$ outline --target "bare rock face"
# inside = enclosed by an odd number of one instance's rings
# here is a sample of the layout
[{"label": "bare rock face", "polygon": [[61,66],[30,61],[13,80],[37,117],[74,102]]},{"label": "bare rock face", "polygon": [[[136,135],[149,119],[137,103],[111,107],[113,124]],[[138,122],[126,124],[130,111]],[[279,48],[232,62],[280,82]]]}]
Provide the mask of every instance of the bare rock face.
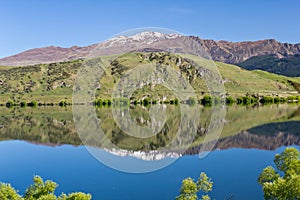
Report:
[{"label": "bare rock face", "polygon": [[271,55],[281,58],[297,54],[300,54],[300,44],[296,44],[280,43],[273,39],[250,42],[231,42],[225,41],[203,40],[198,37],[192,36],[184,36],[176,34],[164,34],[156,32],[144,32],[131,36],[119,36],[103,42],[84,47],[75,46],[68,48],[55,47],[53,46],[42,48],[31,49],[15,55],[0,59],[0,66],[20,66],[44,63],[49,63],[66,61],[111,54],[116,54],[124,52],[137,51],[166,51],[176,53],[187,53],[197,55],[203,55],[198,45],[201,45],[211,56],[213,60],[222,62],[235,64],[240,63],[254,56]]},{"label": "bare rock face", "polygon": [[206,49],[212,56],[213,60],[215,60],[227,63],[235,64],[240,63],[252,57],[256,56],[273,55],[278,58],[282,58],[300,53],[300,44],[295,44],[281,43],[273,39],[263,40],[251,42],[233,42],[223,41],[203,40],[203,43]]}]

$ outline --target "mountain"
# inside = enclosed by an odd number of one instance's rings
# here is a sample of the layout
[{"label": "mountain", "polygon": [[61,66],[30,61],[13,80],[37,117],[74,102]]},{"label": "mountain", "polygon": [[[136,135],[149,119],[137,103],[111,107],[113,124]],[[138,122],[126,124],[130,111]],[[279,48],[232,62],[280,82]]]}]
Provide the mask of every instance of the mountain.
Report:
[{"label": "mountain", "polygon": [[248,70],[262,70],[277,74],[279,74],[292,77],[300,77],[300,58],[299,54],[295,54],[295,55],[288,56],[283,58],[279,58],[274,55],[258,56],[252,57],[245,61],[238,64],[241,67]]},{"label": "mountain", "polygon": [[[131,36],[118,36],[103,42],[84,47],[75,46],[68,48],[64,48],[52,46],[43,48],[31,49],[15,55],[0,59],[0,66],[20,66],[44,63],[49,63],[67,61],[90,57],[94,57],[113,54],[118,54],[126,52],[137,51],[147,52],[152,51],[166,51],[174,53],[186,53],[196,55],[203,55],[203,52],[199,48],[199,44],[210,54],[213,60],[233,64],[237,64],[242,67],[245,66],[244,62],[248,60],[261,56],[272,56],[277,59],[287,58],[300,54],[300,44],[281,43],[273,39],[263,40],[251,42],[232,42],[224,41],[204,40],[194,36],[185,36],[177,34],[165,34],[157,32],[144,32]],[[294,76],[298,76],[298,74],[292,73],[289,72],[289,68],[300,71],[298,64],[295,68],[295,64],[291,62],[286,66],[287,71],[277,70],[277,64],[279,63],[273,62],[271,67],[272,69],[259,67],[263,64],[264,60],[261,62],[257,62],[250,69],[260,69],[280,74]]]},{"label": "mountain", "polygon": [[263,40],[251,42],[235,42],[221,41],[207,40],[203,40],[204,45],[206,49],[212,56],[213,60],[219,61],[232,64],[237,64],[245,61],[252,57],[269,55],[273,55],[278,58],[282,58],[287,57],[291,55],[300,54],[300,44],[295,44],[281,43],[273,39],[269,39],[267,40]]}]

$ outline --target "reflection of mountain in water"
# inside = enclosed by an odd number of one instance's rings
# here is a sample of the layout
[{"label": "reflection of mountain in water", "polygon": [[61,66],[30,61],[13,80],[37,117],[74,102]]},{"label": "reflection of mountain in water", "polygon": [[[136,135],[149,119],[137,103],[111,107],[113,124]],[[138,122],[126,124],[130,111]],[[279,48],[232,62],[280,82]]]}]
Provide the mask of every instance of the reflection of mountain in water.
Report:
[{"label": "reflection of mountain in water", "polygon": [[[299,145],[300,147],[300,121],[293,121],[289,122],[273,123],[256,127],[240,133],[234,136],[218,140],[214,148],[215,149],[241,148],[245,148],[247,149],[251,148],[267,150],[274,150],[282,146]],[[199,153],[200,146],[190,148],[186,152],[186,154],[195,154]]]},{"label": "reflection of mountain in water", "polygon": [[[227,113],[225,126],[223,132],[214,149],[243,148],[252,148],[270,150],[276,149],[281,146],[296,145],[300,145],[300,127],[299,108],[295,106],[280,105],[278,106],[272,106],[252,108],[240,107],[229,107]],[[0,108],[0,141],[5,140],[22,140],[37,144],[48,145],[52,146],[64,144],[81,145],[82,143],[75,129],[71,108],[48,107],[36,109],[32,108],[14,109]],[[98,113],[103,122],[102,127],[106,135],[120,150],[113,148],[105,148],[101,141],[95,142],[95,147],[101,148],[115,155],[122,156],[129,156],[147,160],[158,160],[167,157],[177,157],[181,156],[180,147],[164,152],[163,147],[176,135],[177,127],[181,119],[174,115],[178,114],[176,106],[169,108],[173,116],[170,116],[166,121],[170,121],[169,125],[163,128],[163,134],[144,139],[138,138],[138,141],[132,137],[117,131],[110,109],[106,108],[100,109]],[[210,110],[206,108],[200,109],[200,113],[201,118],[199,124],[203,130],[199,132],[194,141],[191,148],[186,151],[186,154],[197,154],[203,141],[203,132],[209,123],[210,115]],[[144,118],[143,123],[147,123],[149,119],[146,114],[147,110],[142,108],[135,108],[130,111],[131,115],[139,119]]]},{"label": "reflection of mountain in water", "polygon": [[[274,150],[279,147],[284,146],[296,145],[300,146],[300,121],[292,121],[290,122],[272,123],[256,127],[240,133],[234,136],[229,137],[218,140],[214,148],[215,149],[243,148],[247,149],[251,148],[267,150]],[[176,158],[182,156],[180,153],[172,152],[149,151],[147,152],[139,151],[135,151],[119,150],[114,149],[110,150],[105,150],[115,155],[122,156],[129,156],[139,158],[145,160],[159,160],[168,157]],[[202,145],[190,148],[184,153],[192,155],[198,154],[201,147]]]}]

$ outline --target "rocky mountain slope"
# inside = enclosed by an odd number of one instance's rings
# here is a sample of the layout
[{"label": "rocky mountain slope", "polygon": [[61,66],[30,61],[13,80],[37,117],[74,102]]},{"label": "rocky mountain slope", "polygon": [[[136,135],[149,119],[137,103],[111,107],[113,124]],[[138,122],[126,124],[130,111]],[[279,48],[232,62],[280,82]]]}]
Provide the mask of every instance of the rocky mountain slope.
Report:
[{"label": "rocky mountain slope", "polygon": [[131,36],[119,36],[103,42],[84,47],[75,46],[68,48],[64,48],[52,46],[43,48],[31,49],[15,55],[0,59],[0,66],[20,66],[43,63],[49,63],[73,60],[83,58],[100,56],[105,55],[116,54],[133,51],[166,51],[176,53],[187,53],[195,55],[205,55],[201,49],[201,47],[210,54],[213,60],[233,64],[239,64],[253,57],[271,55],[279,59],[300,54],[300,43],[298,44],[281,43],[273,39],[263,40],[251,42],[232,42],[224,41],[204,40],[194,36],[186,36],[175,34],[165,34],[157,32],[144,32]]},{"label": "rocky mountain slope", "polygon": [[273,55],[278,58],[289,57],[287,56],[298,54],[300,53],[300,44],[295,44],[281,43],[273,39],[269,39],[267,40],[263,40],[251,42],[234,42],[222,41],[206,40],[202,40],[203,43],[206,49],[212,56],[213,60],[215,60],[227,63],[236,64],[240,63],[252,57],[258,56]]}]

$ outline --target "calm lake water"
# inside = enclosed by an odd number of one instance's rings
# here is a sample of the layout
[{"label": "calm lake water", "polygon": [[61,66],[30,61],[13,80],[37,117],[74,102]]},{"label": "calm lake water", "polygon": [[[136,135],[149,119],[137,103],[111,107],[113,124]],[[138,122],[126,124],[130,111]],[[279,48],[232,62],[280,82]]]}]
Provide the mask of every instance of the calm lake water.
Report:
[{"label": "calm lake water", "polygon": [[[51,179],[60,184],[56,193],[79,191],[91,193],[94,199],[173,199],[177,196],[183,179],[188,177],[197,178],[201,172],[205,172],[214,182],[214,187],[211,196],[215,199],[264,199],[260,186],[256,181],[262,169],[268,165],[273,165],[274,155],[283,151],[286,146],[293,146],[300,149],[300,107],[293,105],[270,105],[272,106],[251,107],[233,106],[227,108],[227,113],[223,131],[213,150],[205,158],[200,159],[198,155],[203,135],[200,130],[189,149],[172,164],[162,169],[153,172],[137,174],[121,172],[106,166],[93,157],[82,144],[75,127],[71,108],[62,108],[50,107],[14,109],[0,108],[0,150],[1,154],[0,177],[2,182],[9,182],[18,190],[22,192],[31,183],[33,175],[39,175],[46,179]],[[166,137],[156,137],[139,140],[126,136],[117,129],[117,125],[112,121],[112,114],[109,108],[100,108],[96,113],[101,122],[101,127],[114,144],[131,152],[148,152],[157,149],[168,142],[167,138],[173,135],[171,127],[169,133],[165,133]],[[133,117],[137,119],[137,123],[144,124],[151,120],[146,114],[148,109],[142,108],[133,108],[130,112]],[[172,113],[166,120],[166,124],[173,128],[177,126],[177,107],[166,108]],[[108,157],[112,160],[119,160],[119,156],[107,150],[103,151],[101,144],[95,143],[93,148],[100,154]],[[200,108],[202,118],[200,120],[201,128],[205,131],[210,114],[209,108]],[[122,161],[131,160],[141,161],[140,157],[127,154],[121,157]],[[144,160],[145,163],[151,163],[156,161]]]}]

